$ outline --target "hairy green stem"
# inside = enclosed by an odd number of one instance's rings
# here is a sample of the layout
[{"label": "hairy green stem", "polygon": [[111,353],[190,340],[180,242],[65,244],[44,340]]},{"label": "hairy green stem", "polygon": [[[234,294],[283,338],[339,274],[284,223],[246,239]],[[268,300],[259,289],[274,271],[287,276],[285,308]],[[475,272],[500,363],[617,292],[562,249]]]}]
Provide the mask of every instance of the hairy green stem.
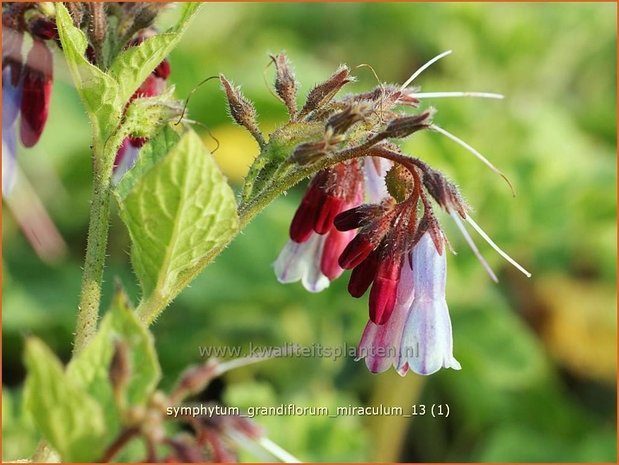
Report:
[{"label": "hairy green stem", "polygon": [[121,127],[105,144],[97,141],[93,145],[93,181],[90,218],[80,297],[73,350],[74,355],[82,351],[96,332],[99,313],[103,273],[105,262],[109,225],[113,164],[115,157],[116,151],[125,135]]},{"label": "hairy green stem", "polygon": [[95,160],[92,192],[91,208],[86,252],[82,278],[82,283],[74,344],[74,354],[79,353],[87,344],[96,331],[101,293],[101,284],[104,266],[109,223],[111,171],[105,174],[101,163],[96,162],[104,155],[95,148],[93,155]]}]

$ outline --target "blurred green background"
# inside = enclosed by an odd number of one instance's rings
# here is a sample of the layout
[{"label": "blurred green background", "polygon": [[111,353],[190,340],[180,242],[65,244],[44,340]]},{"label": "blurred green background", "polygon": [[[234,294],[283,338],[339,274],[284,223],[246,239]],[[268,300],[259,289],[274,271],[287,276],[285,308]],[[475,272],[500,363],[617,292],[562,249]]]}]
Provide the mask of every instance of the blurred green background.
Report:
[{"label": "blurred green background", "polygon": [[[383,82],[402,82],[421,64],[446,49],[455,50],[415,80],[426,91],[470,90],[502,92],[506,100],[450,99],[423,101],[439,108],[435,121],[484,153],[512,180],[518,194],[514,199],[502,181],[462,149],[436,133],[416,134],[403,147],[449,174],[475,209],[475,218],[500,245],[534,274],[527,280],[483,244],[482,251],[501,279],[497,286],[490,281],[448,218],[442,218],[457,255],[449,258],[448,300],[454,329],[454,351],[463,371],[445,370],[429,377],[370,374],[362,363],[350,359],[286,358],[240,369],[217,381],[204,395],[239,407],[292,403],[303,406],[394,405],[449,404],[450,418],[414,417],[259,417],[270,438],[305,461],[616,461],[616,5],[611,3],[499,4],[456,3],[305,4],[206,4],[170,60],[178,97],[183,98],[205,77],[222,72],[255,101],[265,131],[283,122],[287,114],[263,82],[269,52],[287,51],[305,93],[342,63],[352,66],[369,63]],[[32,200],[3,205],[3,459],[28,456],[37,442],[31,420],[20,412],[20,387],[25,376],[21,359],[25,334],[40,335],[65,361],[69,358],[86,236],[90,191],[89,128],[63,62],[58,59],[50,119],[40,144],[19,154],[23,170],[62,236],[66,248],[53,241],[43,259],[34,252],[15,220],[32,209]],[[274,277],[270,266],[287,239],[287,227],[304,189],[302,185],[267,208],[158,320],[154,330],[167,387],[184,367],[200,361],[198,346],[307,344],[356,345],[367,318],[367,299],[354,300],[346,292],[347,274],[318,295],[306,293],[299,284],[283,286]],[[189,101],[189,117],[206,125],[222,144],[214,156],[236,187],[258,148],[249,136],[229,122],[221,92],[213,80],[199,89]],[[104,290],[107,303],[117,276],[136,300],[139,294],[128,260],[129,239],[122,223],[113,217]],[[352,90],[371,89],[377,80],[367,67],[354,70],[359,79]],[[216,145],[201,126],[196,126],[209,148]],[[160,20],[169,24],[176,13],[172,8]],[[273,67],[266,70],[267,81],[273,80]]]}]

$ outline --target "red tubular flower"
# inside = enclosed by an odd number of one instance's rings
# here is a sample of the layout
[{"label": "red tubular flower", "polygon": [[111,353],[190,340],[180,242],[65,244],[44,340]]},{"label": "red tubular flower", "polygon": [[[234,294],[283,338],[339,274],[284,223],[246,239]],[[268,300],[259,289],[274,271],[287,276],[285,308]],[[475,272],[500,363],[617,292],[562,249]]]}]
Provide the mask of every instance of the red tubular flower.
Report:
[{"label": "red tubular flower", "polygon": [[[334,227],[334,218],[343,211],[357,206],[362,200],[363,190],[362,175],[359,162],[353,161],[343,163],[317,173],[312,180],[292,220],[290,227],[291,242],[281,252],[275,267],[276,275],[281,282],[291,282],[301,280],[306,288],[313,292],[324,289],[329,283],[341,275],[344,271],[339,262],[340,256],[355,234],[353,230],[341,231]],[[314,261],[305,256],[307,251],[317,254]],[[320,242],[320,247],[297,247],[300,245],[311,244]],[[310,275],[315,279],[307,279]]]},{"label": "red tubular flower", "polygon": [[315,219],[319,209],[326,178],[326,172],[319,172],[313,179],[298,208],[292,220],[289,231],[291,239],[298,243],[306,242],[310,237],[313,231]]},{"label": "red tubular flower", "polygon": [[341,232],[334,228],[332,228],[329,232],[323,248],[321,260],[321,272],[332,281],[341,275],[343,271],[338,262],[338,259],[343,250],[350,241],[354,235],[354,231]]},{"label": "red tubular flower", "polygon": [[48,116],[53,79],[52,53],[42,40],[35,39],[32,49],[28,55],[23,72],[23,91],[21,105],[21,120],[20,133],[22,142],[25,147],[32,147],[37,143],[43,131]]},{"label": "red tubular flower", "polygon": [[388,256],[382,260],[378,266],[370,294],[369,301],[369,308],[370,320],[376,324],[381,325],[387,322],[393,311],[396,301],[397,292],[402,261],[402,257],[392,256]]},{"label": "red tubular flower", "polygon": [[375,248],[375,246],[365,234],[358,234],[347,246],[342,253],[339,259],[340,266],[345,269],[350,269],[354,268],[363,262]]},{"label": "red tubular flower", "polygon": [[378,251],[374,251],[360,264],[352,270],[348,286],[348,290],[352,297],[359,298],[365,293],[372,283],[376,275],[376,273],[379,263],[379,255]]}]

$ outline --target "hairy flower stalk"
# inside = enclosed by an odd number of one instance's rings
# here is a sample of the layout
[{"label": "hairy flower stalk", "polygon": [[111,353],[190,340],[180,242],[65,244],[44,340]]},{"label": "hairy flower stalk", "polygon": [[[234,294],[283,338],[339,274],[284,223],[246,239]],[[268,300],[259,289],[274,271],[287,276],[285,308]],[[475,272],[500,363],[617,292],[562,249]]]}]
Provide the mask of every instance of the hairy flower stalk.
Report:
[{"label": "hairy flower stalk", "polygon": [[528,277],[529,273],[495,245],[470,217],[469,208],[453,183],[421,160],[402,153],[396,142],[419,131],[430,130],[447,137],[466,149],[495,172],[503,176],[482,154],[433,122],[436,109],[417,110],[425,98],[463,97],[502,98],[499,94],[476,92],[422,93],[409,85],[431,64],[447,55],[449,51],[439,55],[421,67],[402,85],[382,84],[368,92],[336,98],[336,94],[353,78],[343,65],[328,79],[312,89],[300,111],[296,112],[296,85],[287,58],[281,54],[271,58],[276,68],[276,92],[289,110],[290,121],[279,129],[266,141],[259,131],[253,106],[222,78],[234,119],[253,133],[262,148],[246,180],[246,189],[240,209],[241,219],[250,217],[278,191],[277,182],[286,190],[305,176],[313,176],[291,223],[290,238],[273,266],[278,280],[285,283],[299,281],[311,292],[322,291],[346,269],[352,269],[347,290],[354,297],[361,297],[369,290],[369,318],[359,346],[358,359],[364,358],[371,372],[380,372],[393,365],[402,376],[409,371],[426,375],[443,368],[461,368],[453,356],[452,331],[445,295],[447,239],[434,213],[434,203],[449,213],[488,273],[496,281],[496,276],[482,257],[461,220],[470,223],[490,245]]}]

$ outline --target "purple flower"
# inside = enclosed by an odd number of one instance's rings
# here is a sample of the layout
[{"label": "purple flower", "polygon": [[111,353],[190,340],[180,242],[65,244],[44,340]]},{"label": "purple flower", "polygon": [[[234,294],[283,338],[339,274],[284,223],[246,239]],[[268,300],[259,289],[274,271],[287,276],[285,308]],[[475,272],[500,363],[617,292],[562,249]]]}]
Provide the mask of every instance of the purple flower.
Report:
[{"label": "purple flower", "polygon": [[424,375],[432,374],[443,368],[461,369],[460,363],[453,357],[453,350],[452,329],[445,296],[446,274],[446,253],[445,248],[439,253],[430,235],[426,233],[421,238],[414,248],[412,254],[412,267],[414,294],[413,302],[404,326],[400,349],[400,358],[398,364],[398,371],[409,369],[416,373]]},{"label": "purple flower", "polygon": [[48,116],[53,80],[53,69],[52,54],[45,41],[48,37],[41,38],[37,36],[33,36],[32,46],[24,62],[22,54],[23,33],[7,27],[3,32],[2,83],[2,98],[3,158],[2,156],[3,173],[2,188],[3,196],[9,195],[16,180],[17,167],[16,163],[18,120],[21,143],[26,147],[32,147],[37,143],[44,129]]},{"label": "purple flower", "polygon": [[16,178],[17,127],[16,123],[20,105],[22,92],[21,80],[16,85],[11,82],[11,66],[6,66],[2,73],[2,171],[3,175],[2,180],[2,191],[4,196],[8,195],[12,189]]},{"label": "purple flower", "polygon": [[323,236],[316,234],[312,234],[309,239],[302,243],[298,243],[290,239],[281,252],[274,264],[275,273],[280,283],[291,283],[301,280],[305,289],[311,292],[319,292],[325,289],[330,283],[329,278],[322,273],[321,268],[321,258],[325,240],[327,236]]}]

